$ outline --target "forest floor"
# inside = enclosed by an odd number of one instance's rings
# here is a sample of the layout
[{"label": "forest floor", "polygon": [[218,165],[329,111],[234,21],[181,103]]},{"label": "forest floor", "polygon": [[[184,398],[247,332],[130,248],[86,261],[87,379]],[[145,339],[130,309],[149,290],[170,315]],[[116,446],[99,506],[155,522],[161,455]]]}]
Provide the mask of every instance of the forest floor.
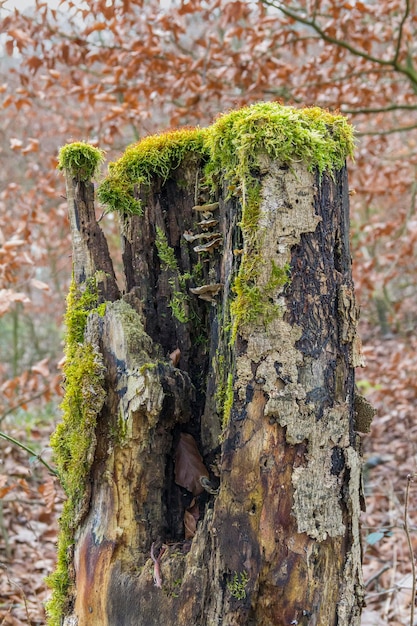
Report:
[{"label": "forest floor", "polygon": [[[417,553],[417,336],[377,338],[362,331],[367,368],[357,371],[356,378],[359,386],[378,411],[372,425],[371,434],[363,436],[364,482],[366,509],[362,516],[362,527],[364,558],[364,579],[366,587],[366,605],[362,617],[362,626],[408,626],[417,624],[417,608],[413,622],[411,622],[411,601],[413,590],[412,555]],[[406,506],[406,495],[408,489],[408,506]]]},{"label": "forest floor", "polygon": [[[409,626],[412,589],[412,561],[406,531],[408,526],[413,551],[417,551],[417,423],[415,417],[417,405],[417,337],[375,337],[363,330],[367,368],[357,372],[357,380],[361,389],[378,410],[370,435],[361,435],[365,466],[364,471],[366,511],[362,516],[364,559],[364,579],[366,587],[366,606],[363,611],[362,626]],[[44,604],[50,593],[44,578],[53,571],[56,551],[57,521],[63,500],[63,495],[56,481],[36,459],[29,459],[27,454],[12,444],[0,439],[0,626],[45,625]],[[48,420],[38,418],[30,421],[2,423],[3,431],[32,447],[48,461],[50,457],[48,442],[53,424]],[[408,484],[409,500],[406,525],[405,498]]]}]

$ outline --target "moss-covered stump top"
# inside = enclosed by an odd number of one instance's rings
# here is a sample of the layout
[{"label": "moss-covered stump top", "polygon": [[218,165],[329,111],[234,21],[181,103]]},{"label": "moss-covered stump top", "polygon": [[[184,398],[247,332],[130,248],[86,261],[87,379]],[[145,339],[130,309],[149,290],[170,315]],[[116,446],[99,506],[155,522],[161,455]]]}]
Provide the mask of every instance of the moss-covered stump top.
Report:
[{"label": "moss-covered stump top", "polygon": [[85,142],[76,142],[65,145],[60,149],[58,159],[58,169],[65,170],[73,177],[83,181],[89,180],[96,175],[100,166],[104,160],[104,151],[101,150]]},{"label": "moss-covered stump top", "polygon": [[165,181],[171,172],[181,165],[184,158],[194,154],[206,164],[206,174],[208,181],[214,184],[221,178],[227,179],[231,184],[235,183],[240,195],[245,195],[245,188],[250,181],[250,169],[257,166],[261,155],[266,155],[285,164],[303,160],[310,171],[316,169],[321,173],[340,169],[348,156],[352,156],[354,144],[352,127],[343,116],[330,113],[317,107],[298,109],[273,102],[256,104],[222,115],[208,128],[184,129],[151,136],[129,146],[121,158],[109,165],[108,175],[101,184],[98,191],[99,200],[110,209],[125,214],[141,213],[139,197],[140,186],[148,186],[155,175]]},{"label": "moss-covered stump top", "polygon": [[200,159],[209,154],[205,142],[205,136],[208,130],[196,129],[182,129],[148,137],[139,142],[128,147],[123,155],[118,161],[109,164],[109,174],[99,187],[98,196],[101,202],[106,205],[110,211],[116,210],[124,214],[141,214],[141,204],[137,198],[139,190],[142,185],[149,186],[154,176],[160,177],[163,181],[167,180],[171,172],[179,166],[187,155],[194,154]]}]

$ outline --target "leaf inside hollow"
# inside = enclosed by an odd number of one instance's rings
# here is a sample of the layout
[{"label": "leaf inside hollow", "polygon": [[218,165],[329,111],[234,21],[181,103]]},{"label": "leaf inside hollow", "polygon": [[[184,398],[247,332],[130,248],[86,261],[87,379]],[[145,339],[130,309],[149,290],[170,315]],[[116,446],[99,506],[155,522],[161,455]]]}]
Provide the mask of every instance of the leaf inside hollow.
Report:
[{"label": "leaf inside hollow", "polygon": [[175,459],[175,481],[179,486],[183,487],[189,491],[195,496],[201,494],[204,490],[200,482],[201,477],[209,477],[209,473],[204,464],[201,456],[198,450],[196,441],[192,435],[187,433],[181,433],[176,452]]}]

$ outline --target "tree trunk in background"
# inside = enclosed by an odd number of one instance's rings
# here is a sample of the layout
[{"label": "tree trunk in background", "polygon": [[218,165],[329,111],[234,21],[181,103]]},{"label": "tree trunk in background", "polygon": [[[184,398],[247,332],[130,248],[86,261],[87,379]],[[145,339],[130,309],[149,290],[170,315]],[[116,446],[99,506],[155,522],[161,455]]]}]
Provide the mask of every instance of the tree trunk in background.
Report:
[{"label": "tree trunk in background", "polygon": [[[185,161],[164,184],[156,178],[144,203],[144,216],[124,217],[121,225],[126,295],[120,297],[112,279],[101,285],[101,300],[108,300],[104,315],[93,311],[88,317],[84,338],[103,358],[106,399],[98,414],[95,440],[90,447],[89,494],[76,522],[70,593],[64,624],[83,626],[216,626],[359,625],[362,600],[360,529],[360,463],[354,423],[354,367],[360,361],[348,237],[348,194],[346,169],[316,177],[298,162],[290,169],[265,157],[257,176],[262,191],[256,239],[259,268],[256,284],[241,284],[243,307],[246,290],[257,288],[260,299],[231,318],[232,285],[250,259],[253,236],[242,225],[241,204],[223,188],[218,190],[218,207],[211,207],[213,225],[196,228],[197,181],[202,177],[200,163]],[[86,205],[76,201],[70,204],[72,238],[96,260],[88,265],[74,249],[74,273],[80,288],[96,272],[112,277],[108,254],[103,254],[102,237],[86,235],[80,227]],[[192,294],[197,273],[201,284],[214,286]],[[213,241],[212,252],[201,255],[197,247]],[[205,228],[212,238],[189,240]],[[270,270],[288,266],[288,278]],[[83,193],[84,183],[79,183],[75,193]]]}]

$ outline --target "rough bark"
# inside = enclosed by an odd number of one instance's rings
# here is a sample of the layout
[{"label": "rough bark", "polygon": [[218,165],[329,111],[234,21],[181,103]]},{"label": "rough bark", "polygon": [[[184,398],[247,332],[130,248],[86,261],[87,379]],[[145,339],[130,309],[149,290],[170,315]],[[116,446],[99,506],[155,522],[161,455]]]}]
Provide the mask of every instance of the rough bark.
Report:
[{"label": "rough bark", "polygon": [[[201,175],[199,162],[183,163],[164,184],[157,178],[144,198],[144,216],[123,217],[121,226],[127,293],[120,298],[112,278],[105,315],[90,314],[84,337],[103,357],[107,398],[98,418],[88,477],[89,500],[76,526],[71,591],[64,624],[83,626],[158,626],[162,624],[285,626],[292,624],[326,626],[358,626],[362,599],[361,554],[359,531],[360,464],[354,422],[354,368],[360,360],[348,238],[348,194],[346,169],[316,177],[301,163],[291,168],[265,158],[256,175],[261,186],[260,214],[256,236],[261,260],[257,286],[268,295],[269,311],[238,327],[235,339],[231,338],[230,304],[233,285],[245,254],[250,254],[250,243],[239,225],[242,219],[240,202],[221,187],[218,191],[219,206],[213,212],[223,244],[202,257],[182,235],[198,232],[196,211],[196,183]],[[98,270],[113,276],[102,256],[102,242],[90,213],[88,231],[79,228],[78,203],[70,203],[75,278],[81,285]],[[175,457],[181,432],[193,435],[210,475],[211,493],[193,494],[175,483]],[[210,303],[192,294],[197,266],[200,284],[223,285]],[[199,512],[195,536],[185,541],[183,521],[196,496]],[[177,268],[164,265],[156,245],[157,227],[176,256]],[[271,288],[271,267],[282,267],[290,265],[289,283]],[[173,316],[175,296],[184,315],[181,321]],[[165,550],[156,565],[150,555],[157,557],[163,545]],[[179,359],[168,356],[179,348]],[[77,249],[88,251],[90,262]]]},{"label": "rough bark", "polygon": [[94,189],[93,183],[89,181],[85,182],[67,174],[66,179],[66,186],[69,220],[70,218],[73,254],[73,268],[75,283],[79,286],[84,286],[88,279],[94,278],[97,284],[101,301],[116,300],[121,296],[117,284],[112,262],[105,237],[97,222],[95,214]]}]

